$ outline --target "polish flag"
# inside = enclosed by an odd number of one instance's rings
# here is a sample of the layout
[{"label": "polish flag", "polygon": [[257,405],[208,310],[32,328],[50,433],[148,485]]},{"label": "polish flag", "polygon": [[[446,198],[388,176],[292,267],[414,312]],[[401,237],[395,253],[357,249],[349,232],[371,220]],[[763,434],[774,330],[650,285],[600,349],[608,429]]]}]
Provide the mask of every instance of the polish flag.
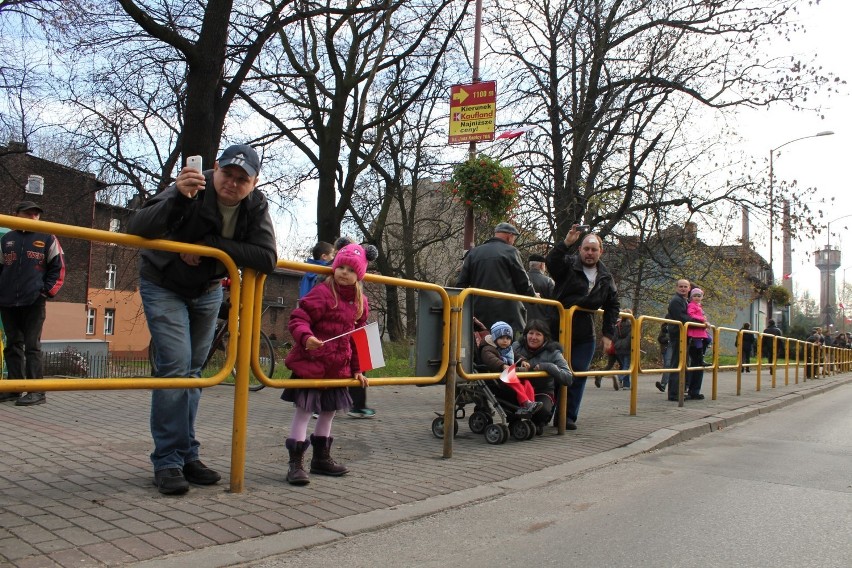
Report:
[{"label": "polish flag", "polygon": [[790,274],[784,274],[783,277],[784,280],[791,279],[792,277],[792,273],[788,273]]},{"label": "polish flag", "polygon": [[496,137],[496,139],[512,139],[517,138],[521,136],[525,133],[534,129],[536,126],[525,126],[514,129],[505,131]]},{"label": "polish flag", "polygon": [[380,335],[377,322],[373,322],[352,332],[352,338],[355,344],[361,372],[365,372],[385,366]]},{"label": "polish flag", "polygon": [[843,303],[841,303],[843,302],[839,303],[839,307],[842,309],[845,309],[845,307]]},{"label": "polish flag", "polygon": [[499,378],[505,383],[520,383],[516,373],[516,367],[514,364],[503,370]]}]

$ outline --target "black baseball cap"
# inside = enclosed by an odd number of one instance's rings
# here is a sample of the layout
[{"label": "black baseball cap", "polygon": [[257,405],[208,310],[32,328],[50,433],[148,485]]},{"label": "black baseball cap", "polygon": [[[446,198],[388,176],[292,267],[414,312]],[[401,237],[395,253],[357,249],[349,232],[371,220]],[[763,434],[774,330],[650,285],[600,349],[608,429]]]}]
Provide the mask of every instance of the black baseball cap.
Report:
[{"label": "black baseball cap", "polygon": [[541,262],[545,262],[547,260],[546,259],[543,255],[534,253],[529,256],[529,261]]},{"label": "black baseball cap", "polygon": [[31,201],[22,201],[16,206],[15,213],[23,211],[32,210],[36,210],[40,213],[43,213],[44,211],[42,207]]},{"label": "black baseball cap", "polygon": [[251,176],[257,176],[260,169],[260,160],[255,150],[250,145],[232,145],[223,151],[218,160],[219,167],[234,165],[241,167],[245,172]]}]

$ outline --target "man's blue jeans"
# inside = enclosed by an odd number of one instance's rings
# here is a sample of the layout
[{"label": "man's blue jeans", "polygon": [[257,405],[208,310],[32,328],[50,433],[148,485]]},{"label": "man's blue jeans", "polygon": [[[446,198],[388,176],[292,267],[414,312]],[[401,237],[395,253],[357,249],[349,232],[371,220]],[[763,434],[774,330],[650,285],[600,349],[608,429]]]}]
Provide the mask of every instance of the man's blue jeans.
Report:
[{"label": "man's blue jeans", "polygon": [[[156,377],[199,377],[214,336],[217,317],[223,294],[220,286],[207,291],[198,298],[188,298],[140,278],[140,292],[147,321],[156,353]],[[199,443],[195,438],[194,426],[201,392],[199,388],[183,389],[157,389],[152,391],[150,426],[155,448],[150,457],[156,472],[168,468],[181,468],[187,463],[198,460]]]},{"label": "man's blue jeans", "polygon": [[[590,341],[576,344],[572,344],[571,361],[571,367],[572,371],[588,371],[594,355],[595,349],[595,342],[594,339]],[[580,407],[586,384],[586,377],[574,377],[572,384],[568,389],[567,414],[567,418],[572,421],[576,422],[578,417]]]}]

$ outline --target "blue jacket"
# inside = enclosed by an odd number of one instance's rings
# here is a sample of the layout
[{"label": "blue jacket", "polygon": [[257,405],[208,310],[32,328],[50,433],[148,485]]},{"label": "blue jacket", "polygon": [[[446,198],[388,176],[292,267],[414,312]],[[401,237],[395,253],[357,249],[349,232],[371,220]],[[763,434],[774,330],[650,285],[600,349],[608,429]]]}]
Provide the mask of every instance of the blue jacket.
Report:
[{"label": "blue jacket", "polygon": [[[311,272],[306,272],[300,281],[299,288],[299,299],[303,298],[317,283],[318,276],[321,276],[317,273]],[[323,266],[329,266],[331,262],[320,259],[307,258],[305,263]]]},{"label": "blue jacket", "polygon": [[64,254],[58,240],[54,235],[38,232],[11,230],[0,238],[0,248],[2,248],[3,261],[0,265],[0,306],[5,307],[30,306],[41,297],[54,297],[63,285],[65,273]]}]

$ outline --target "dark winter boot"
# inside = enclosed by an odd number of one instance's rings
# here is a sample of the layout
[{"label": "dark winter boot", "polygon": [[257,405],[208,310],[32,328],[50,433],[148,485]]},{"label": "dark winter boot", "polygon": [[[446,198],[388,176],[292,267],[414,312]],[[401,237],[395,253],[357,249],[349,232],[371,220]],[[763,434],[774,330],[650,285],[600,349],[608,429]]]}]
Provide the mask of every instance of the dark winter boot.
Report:
[{"label": "dark winter boot", "polygon": [[289,466],[287,476],[287,480],[290,484],[299,486],[308,484],[310,480],[308,475],[304,468],[303,460],[305,451],[311,444],[309,440],[303,441],[297,441],[294,439],[289,438],[285,440],[285,445],[289,453]]},{"label": "dark winter boot", "polygon": [[340,476],[349,472],[348,468],[343,465],[337,463],[330,457],[330,448],[333,441],[333,437],[323,437],[311,435],[310,440],[314,448],[313,454],[310,466],[310,472],[313,473],[332,476]]}]

